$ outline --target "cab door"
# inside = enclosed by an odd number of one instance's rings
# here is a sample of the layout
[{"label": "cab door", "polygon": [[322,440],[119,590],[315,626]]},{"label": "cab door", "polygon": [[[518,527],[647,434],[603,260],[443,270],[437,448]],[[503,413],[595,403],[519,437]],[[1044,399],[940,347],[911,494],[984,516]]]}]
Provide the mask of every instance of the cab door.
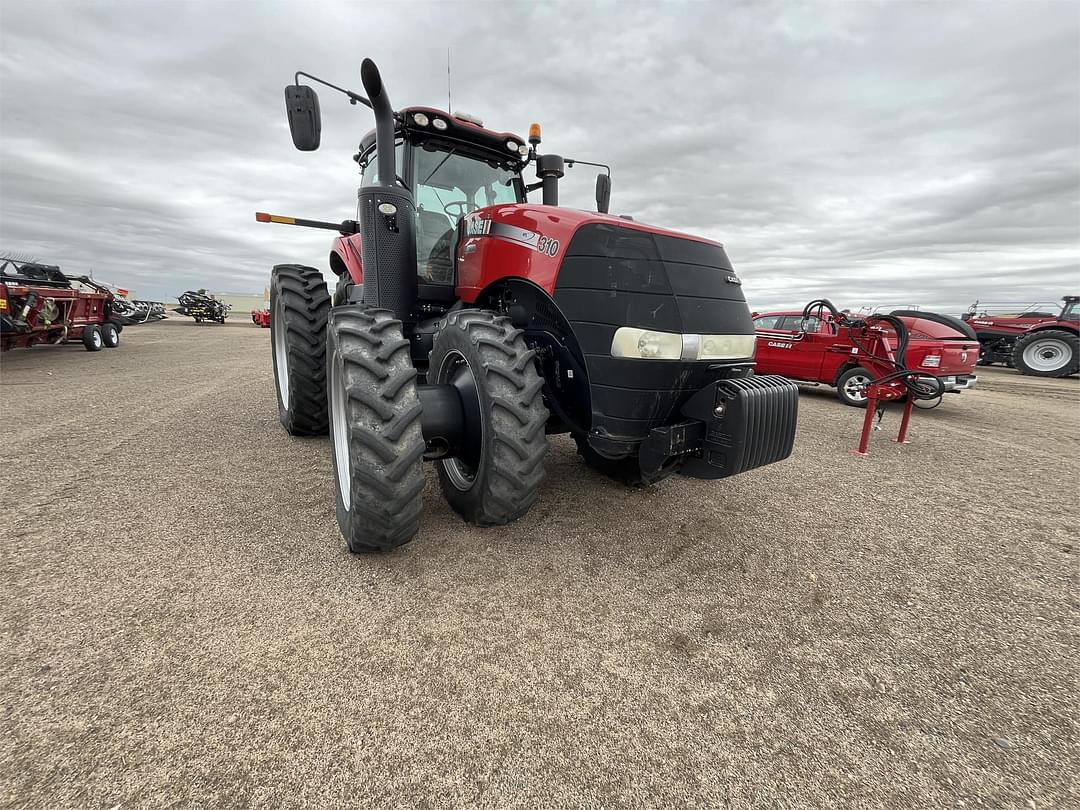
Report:
[{"label": "cab door", "polygon": [[787,377],[796,377],[796,366],[792,357],[794,346],[787,334],[779,331],[778,326],[786,316],[773,314],[754,317],[754,324],[756,336],[755,361],[755,373],[760,375],[765,374],[776,374]]},{"label": "cab door", "polygon": [[821,381],[822,370],[825,354],[832,341],[832,336],[828,325],[815,315],[805,319],[805,331],[803,330],[804,320],[801,315],[785,315],[780,318],[775,328],[775,334],[779,337],[771,342],[781,345],[787,344],[790,348],[782,348],[789,371],[788,375],[796,379],[811,381]]}]

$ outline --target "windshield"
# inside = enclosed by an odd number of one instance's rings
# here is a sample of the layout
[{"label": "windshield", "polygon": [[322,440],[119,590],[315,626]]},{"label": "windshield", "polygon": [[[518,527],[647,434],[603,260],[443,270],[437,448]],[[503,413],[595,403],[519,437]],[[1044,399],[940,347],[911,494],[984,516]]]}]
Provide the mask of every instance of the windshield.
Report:
[{"label": "windshield", "polygon": [[432,151],[418,147],[415,151],[414,181],[417,205],[427,211],[440,212],[447,216],[449,224],[455,224],[462,215],[478,208],[498,204],[519,202],[517,192],[512,181],[517,173],[454,151]]},{"label": "windshield", "polygon": [[453,148],[437,151],[417,145],[414,149],[413,181],[417,215],[416,237],[418,265],[422,276],[435,283],[450,283],[453,277],[452,250],[457,224],[461,217],[482,207],[521,202],[514,179],[519,175],[512,170],[460,153]]},{"label": "windshield", "polygon": [[1062,312],[1060,319],[1063,320],[1080,320],[1080,302],[1071,302],[1066,305]]}]

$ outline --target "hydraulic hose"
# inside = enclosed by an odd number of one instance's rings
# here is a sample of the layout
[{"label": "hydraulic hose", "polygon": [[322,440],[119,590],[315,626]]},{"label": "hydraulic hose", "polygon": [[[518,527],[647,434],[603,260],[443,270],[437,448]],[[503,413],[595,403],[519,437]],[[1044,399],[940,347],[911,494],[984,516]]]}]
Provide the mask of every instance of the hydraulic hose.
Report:
[{"label": "hydraulic hose", "polygon": [[[906,368],[905,360],[910,338],[906,325],[897,317],[890,315],[873,315],[860,323],[867,327],[871,321],[888,323],[895,331],[897,336],[897,346],[891,361],[897,371],[872,381],[870,385],[886,383],[897,379],[902,382],[911,396],[918,400],[936,399],[944,395],[944,382],[938,376]],[[881,360],[888,360],[888,358],[874,358]]]},{"label": "hydraulic hose", "polygon": [[[851,338],[867,357],[893,365],[897,370],[872,381],[871,385],[900,380],[916,400],[939,399],[944,393],[944,384],[940,378],[934,375],[908,369],[905,363],[906,353],[910,338],[909,332],[903,321],[893,315],[872,315],[865,318],[854,317],[841,311],[829,299],[818,299],[808,303],[803,310],[802,316],[804,320],[810,317],[813,311],[827,309],[838,323],[851,329]],[[893,358],[881,357],[870,354],[855,335],[855,329],[864,329],[876,322],[888,323],[895,330],[897,337],[897,346]]]}]

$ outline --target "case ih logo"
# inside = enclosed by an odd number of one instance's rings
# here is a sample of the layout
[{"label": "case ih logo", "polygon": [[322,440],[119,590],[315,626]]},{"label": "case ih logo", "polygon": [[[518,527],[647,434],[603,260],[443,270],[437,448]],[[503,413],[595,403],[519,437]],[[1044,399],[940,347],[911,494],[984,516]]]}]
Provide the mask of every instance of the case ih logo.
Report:
[{"label": "case ih logo", "polygon": [[532,231],[503,223],[496,223],[489,219],[483,219],[476,217],[465,218],[465,234],[469,237],[481,237],[490,236],[531,248],[546,255],[553,257],[558,254],[560,247],[559,240],[547,237]]},{"label": "case ih logo", "polygon": [[473,218],[470,217],[465,219],[465,232],[467,236],[482,236],[486,235],[490,232],[492,223],[491,219]]}]

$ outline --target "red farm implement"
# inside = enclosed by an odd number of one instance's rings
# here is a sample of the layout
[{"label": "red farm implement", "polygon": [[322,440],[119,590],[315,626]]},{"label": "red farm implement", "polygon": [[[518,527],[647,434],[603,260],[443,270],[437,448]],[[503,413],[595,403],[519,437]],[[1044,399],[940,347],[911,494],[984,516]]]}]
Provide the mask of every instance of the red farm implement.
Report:
[{"label": "red farm implement", "polygon": [[104,347],[112,348],[119,345],[122,326],[114,312],[114,299],[112,291],[86,276],[67,277],[56,266],[2,259],[0,263],[0,350],[29,347],[38,344],[56,344],[80,340],[88,351],[98,351]]}]

